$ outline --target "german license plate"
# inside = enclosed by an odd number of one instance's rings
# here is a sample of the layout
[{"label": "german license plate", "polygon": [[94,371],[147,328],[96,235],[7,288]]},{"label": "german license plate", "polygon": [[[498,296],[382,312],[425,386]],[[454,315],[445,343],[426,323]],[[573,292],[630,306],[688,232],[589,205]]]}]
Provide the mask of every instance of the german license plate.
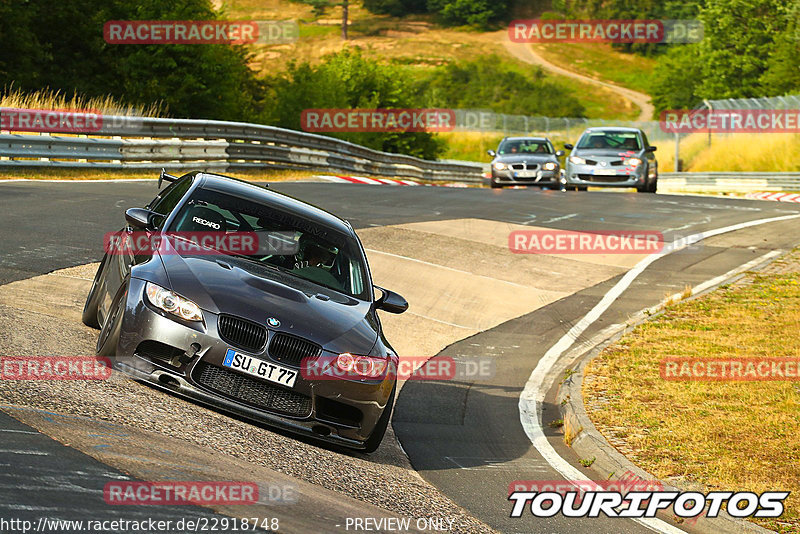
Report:
[{"label": "german license plate", "polygon": [[522,170],[524,171],[518,171],[514,173],[514,176],[520,178],[526,178],[535,177],[536,175],[536,171]]},{"label": "german license plate", "polygon": [[607,176],[612,176],[616,175],[616,171],[611,169],[596,169],[592,171],[594,175]]},{"label": "german license plate", "polygon": [[228,349],[223,362],[223,366],[234,369],[249,375],[289,387],[293,387],[297,376],[297,371],[238,352],[233,349]]}]

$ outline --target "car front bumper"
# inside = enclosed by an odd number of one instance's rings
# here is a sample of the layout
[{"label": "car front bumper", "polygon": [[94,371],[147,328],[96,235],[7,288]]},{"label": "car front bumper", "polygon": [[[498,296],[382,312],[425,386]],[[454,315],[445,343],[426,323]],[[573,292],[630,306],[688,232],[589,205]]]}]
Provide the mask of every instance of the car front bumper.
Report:
[{"label": "car front bumper", "polygon": [[[603,167],[592,165],[582,165],[570,164],[566,169],[566,185],[573,186],[602,187],[640,187],[644,185],[646,180],[646,169],[643,165],[633,169],[629,167],[619,167],[615,168]],[[596,174],[599,172],[604,174]]]},{"label": "car front bumper", "polygon": [[[327,377],[309,380],[299,371],[294,385],[291,389],[221,366],[228,348],[267,361],[272,361],[265,347],[259,354],[246,351],[224,342],[217,333],[217,316],[203,309],[205,325],[185,323],[171,318],[143,301],[144,281],[132,278],[114,363],[116,369],[137,379],[149,382],[157,387],[229,413],[296,433],[350,448],[359,449],[372,432],[389,400],[395,379],[387,377],[380,381],[356,381]],[[258,398],[280,398],[280,407],[266,407],[251,402],[256,389]],[[232,383],[242,384],[235,391],[216,387]],[[292,413],[278,409],[287,405],[301,408]],[[153,350],[154,342],[159,343],[162,350]],[[248,387],[248,397],[238,394]],[[208,381],[207,376],[215,376],[215,382]],[[275,361],[279,365],[292,368],[284,363]]]},{"label": "car front bumper", "polygon": [[559,169],[553,170],[537,170],[533,176],[514,176],[519,172],[508,170],[499,171],[492,168],[492,174],[491,178],[494,183],[505,185],[526,185],[549,186],[556,186],[560,185],[559,179],[560,175]]}]

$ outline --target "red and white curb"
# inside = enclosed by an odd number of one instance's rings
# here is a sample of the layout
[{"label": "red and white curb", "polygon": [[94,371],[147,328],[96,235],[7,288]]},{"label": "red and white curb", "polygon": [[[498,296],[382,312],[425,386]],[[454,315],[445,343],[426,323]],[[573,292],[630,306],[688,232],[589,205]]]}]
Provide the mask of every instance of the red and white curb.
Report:
[{"label": "red and white curb", "polygon": [[796,202],[800,203],[800,194],[796,193],[764,192],[759,192],[755,193],[747,193],[746,198],[765,200],[784,202]]},{"label": "red and white curb", "polygon": [[467,187],[467,185],[458,183],[452,184],[424,184],[411,180],[359,177],[351,176],[329,175],[317,175],[313,177],[337,183],[348,183],[372,185],[408,186],[433,186],[456,187]]}]

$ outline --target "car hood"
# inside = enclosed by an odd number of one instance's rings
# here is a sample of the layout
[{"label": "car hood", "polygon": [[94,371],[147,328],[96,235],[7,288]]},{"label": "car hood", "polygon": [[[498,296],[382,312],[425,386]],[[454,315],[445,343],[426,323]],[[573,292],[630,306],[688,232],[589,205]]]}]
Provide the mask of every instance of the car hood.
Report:
[{"label": "car hood", "polygon": [[572,151],[571,156],[576,156],[593,159],[599,161],[613,161],[620,160],[624,158],[636,157],[643,158],[644,150],[605,149],[587,148],[577,148]]},{"label": "car hood", "polygon": [[557,161],[555,155],[549,154],[521,154],[523,155],[515,154],[506,154],[497,156],[494,161],[496,162],[511,163],[517,163],[528,162],[539,163],[551,161]]},{"label": "car hood", "polygon": [[181,255],[173,252],[161,255],[172,290],[198,304],[202,310],[216,314],[223,313],[242,317],[266,326],[267,319],[274,316],[281,324],[273,330],[294,334],[322,345],[326,351],[368,354],[377,341],[379,327],[369,302],[358,300],[270,268],[246,260],[224,255]]}]

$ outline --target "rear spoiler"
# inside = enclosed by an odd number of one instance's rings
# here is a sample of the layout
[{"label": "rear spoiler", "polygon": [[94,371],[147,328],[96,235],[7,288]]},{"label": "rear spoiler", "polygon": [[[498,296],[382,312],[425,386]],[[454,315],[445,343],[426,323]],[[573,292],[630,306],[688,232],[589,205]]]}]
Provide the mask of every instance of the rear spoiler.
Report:
[{"label": "rear spoiler", "polygon": [[158,188],[160,189],[163,181],[165,180],[171,183],[176,181],[180,178],[167,173],[165,168],[162,168],[159,177],[158,184]]}]

